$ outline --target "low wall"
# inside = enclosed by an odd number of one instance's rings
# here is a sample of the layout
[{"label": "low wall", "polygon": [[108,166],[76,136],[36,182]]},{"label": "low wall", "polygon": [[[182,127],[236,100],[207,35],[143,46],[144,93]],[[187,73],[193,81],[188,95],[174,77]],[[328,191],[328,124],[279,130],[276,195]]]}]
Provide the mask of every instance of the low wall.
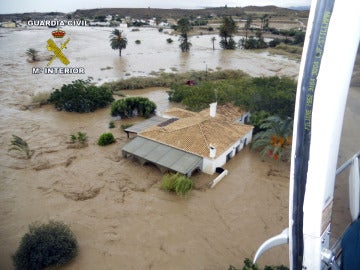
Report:
[{"label": "low wall", "polygon": [[213,180],[212,180],[210,188],[211,186],[211,188],[215,187],[215,185],[219,183],[228,173],[228,170],[224,170],[224,171]]}]

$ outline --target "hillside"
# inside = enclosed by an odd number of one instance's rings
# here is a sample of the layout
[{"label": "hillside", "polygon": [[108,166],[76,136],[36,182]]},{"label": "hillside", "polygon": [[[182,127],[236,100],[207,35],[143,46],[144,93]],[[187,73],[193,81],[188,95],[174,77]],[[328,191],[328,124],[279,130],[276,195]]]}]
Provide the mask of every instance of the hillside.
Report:
[{"label": "hillside", "polygon": [[[300,11],[272,6],[257,7],[255,6],[250,6],[248,7],[229,8],[225,7],[196,9],[175,9],[141,8],[109,8],[77,10],[72,14],[76,18],[93,18],[100,15],[117,15],[121,17],[129,16],[133,18],[144,18],[142,19],[157,17],[165,19],[169,18],[178,19],[182,17],[186,17],[195,18],[199,16],[211,18],[212,17],[230,16],[245,17],[249,14],[254,14],[255,17],[264,14],[269,14],[273,17],[285,17],[289,19],[298,18],[307,18],[309,12],[308,10]],[[61,17],[67,14],[56,12],[38,13],[11,14],[0,14],[0,21],[32,19],[42,19],[54,17]]]}]

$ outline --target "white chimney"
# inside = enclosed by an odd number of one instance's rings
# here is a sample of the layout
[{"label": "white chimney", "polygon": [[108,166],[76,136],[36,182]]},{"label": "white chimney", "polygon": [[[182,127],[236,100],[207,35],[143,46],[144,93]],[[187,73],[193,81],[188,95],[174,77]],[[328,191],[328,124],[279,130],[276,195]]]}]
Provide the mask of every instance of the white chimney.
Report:
[{"label": "white chimney", "polygon": [[216,147],[211,144],[209,146],[210,151],[209,156],[211,158],[215,158],[216,154]]},{"label": "white chimney", "polygon": [[213,102],[215,103],[211,103],[210,106],[210,117],[215,117],[216,115],[217,106],[217,102]]}]

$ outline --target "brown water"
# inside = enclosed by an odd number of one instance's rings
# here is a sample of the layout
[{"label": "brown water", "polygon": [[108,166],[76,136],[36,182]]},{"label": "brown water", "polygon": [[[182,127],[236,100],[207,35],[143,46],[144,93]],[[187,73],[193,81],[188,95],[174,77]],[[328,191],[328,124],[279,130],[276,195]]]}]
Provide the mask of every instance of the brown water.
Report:
[{"label": "brown water", "polygon": [[[288,226],[288,165],[260,161],[257,155],[246,150],[240,153],[227,164],[230,174],[213,190],[202,189],[211,178],[205,174],[196,176],[197,189],[192,192],[188,198],[178,198],[159,189],[160,172],[152,166],[141,166],[134,162],[122,158],[119,150],[128,140],[119,127],[122,122],[116,122],[116,129],[108,129],[108,124],[111,119],[108,108],[87,114],[58,112],[51,105],[25,112],[21,109],[22,105],[28,104],[35,93],[56,88],[76,78],[68,75],[31,75],[32,66],[46,66],[46,61],[34,64],[26,62],[24,51],[31,46],[40,50],[50,36],[48,29],[26,31],[0,29],[0,53],[1,57],[0,80],[0,269],[11,269],[11,258],[30,223],[35,221],[46,222],[50,219],[60,220],[70,225],[79,240],[80,254],[72,263],[62,269],[226,269],[231,264],[240,267],[244,257],[252,257],[257,248],[263,241]],[[143,29],[139,32],[125,31],[130,42],[121,59],[109,46],[108,39],[111,30],[107,28],[68,28],[67,32],[71,39],[66,52],[73,66],[85,66],[86,74],[82,78],[90,76],[100,82],[132,76],[145,75],[161,69],[185,71],[192,69],[240,68],[254,75],[297,75],[298,63],[279,57],[241,51],[212,51],[211,36],[192,37],[193,47],[188,55],[180,53],[175,36],[174,44],[168,45],[165,41],[169,36],[150,29]],[[340,158],[346,160],[360,144],[359,139],[359,117],[360,92],[358,88],[352,88],[345,118]],[[15,153],[7,151],[12,133],[25,139],[35,152],[31,160],[20,159]],[[171,106],[167,100],[166,89],[157,88],[124,93],[148,96],[158,104],[159,113]],[[287,250],[286,246],[271,251],[262,257],[261,264],[287,264]],[[81,149],[68,148],[69,135],[78,131],[86,132],[89,137],[89,146]],[[96,146],[98,135],[107,131],[113,132],[117,139],[117,144],[105,147]],[[339,213],[345,213],[347,205],[340,199]],[[134,43],[135,38],[143,41],[139,46]],[[112,69],[100,70],[107,67]]]}]

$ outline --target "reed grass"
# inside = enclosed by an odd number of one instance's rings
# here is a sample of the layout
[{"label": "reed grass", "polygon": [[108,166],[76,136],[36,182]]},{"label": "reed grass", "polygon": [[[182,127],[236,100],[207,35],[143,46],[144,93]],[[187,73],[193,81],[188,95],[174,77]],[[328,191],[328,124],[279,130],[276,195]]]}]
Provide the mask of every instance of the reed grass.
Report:
[{"label": "reed grass", "polygon": [[205,81],[215,81],[229,79],[237,79],[243,77],[249,77],[249,75],[242,71],[238,70],[218,70],[216,71],[209,72],[203,71],[194,71],[183,73],[164,73],[166,72],[152,73],[156,76],[146,77],[134,77],[113,82],[105,83],[104,85],[110,88],[114,92],[122,90],[126,90],[141,89],[153,87],[169,87],[175,83],[185,83],[190,80],[196,81],[194,83]]}]

